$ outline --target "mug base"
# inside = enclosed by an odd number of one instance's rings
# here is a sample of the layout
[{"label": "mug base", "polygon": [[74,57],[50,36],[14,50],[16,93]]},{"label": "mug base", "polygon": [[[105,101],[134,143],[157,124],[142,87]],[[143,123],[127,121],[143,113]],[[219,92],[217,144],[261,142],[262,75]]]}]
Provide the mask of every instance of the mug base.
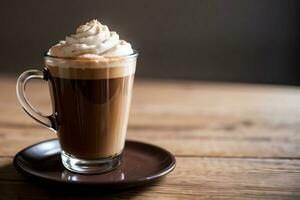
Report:
[{"label": "mug base", "polygon": [[90,174],[105,173],[115,169],[121,164],[122,160],[122,154],[121,154],[111,157],[100,159],[95,159],[91,160],[78,158],[72,156],[68,154],[63,151],[61,151],[61,155],[63,166],[67,169],[73,172],[84,174]]}]

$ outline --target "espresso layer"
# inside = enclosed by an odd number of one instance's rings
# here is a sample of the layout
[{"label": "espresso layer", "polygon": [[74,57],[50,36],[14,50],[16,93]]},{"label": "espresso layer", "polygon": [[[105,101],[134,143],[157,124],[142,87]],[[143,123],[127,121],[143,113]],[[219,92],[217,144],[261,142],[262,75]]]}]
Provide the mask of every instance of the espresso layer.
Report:
[{"label": "espresso layer", "polygon": [[58,135],[62,149],[69,154],[80,158],[89,159],[93,159],[104,158],[116,155],[120,153],[124,147],[125,138],[128,120],[129,111],[134,75],[116,78],[102,79],[67,79],[50,75],[52,90],[52,95],[55,100],[54,110],[57,114],[58,128]]}]

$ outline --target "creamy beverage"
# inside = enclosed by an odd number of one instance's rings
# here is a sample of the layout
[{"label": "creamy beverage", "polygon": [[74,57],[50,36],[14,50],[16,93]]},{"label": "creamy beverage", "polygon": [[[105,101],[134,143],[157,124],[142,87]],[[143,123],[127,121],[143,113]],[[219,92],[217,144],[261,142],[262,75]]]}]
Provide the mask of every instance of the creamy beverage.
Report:
[{"label": "creamy beverage", "polygon": [[45,61],[52,89],[50,91],[53,99],[57,123],[57,130],[60,143],[62,149],[66,155],[82,159],[95,159],[112,157],[120,154],[124,147],[134,75],[136,62],[135,58],[127,58],[134,53],[130,44],[120,39],[117,33],[108,31],[108,27],[95,20],[93,20],[84,25],[80,26],[75,33],[51,48],[47,54],[53,58],[48,59],[46,57]]},{"label": "creamy beverage", "polygon": [[[51,47],[44,57],[45,63],[45,67],[43,71],[39,70],[28,70],[24,72],[19,76],[16,87],[17,97],[23,108],[29,116],[47,128],[57,133],[59,142],[61,147],[61,157],[63,166],[67,169],[74,172],[86,174],[100,173],[104,173],[114,169],[120,165],[122,161],[122,153],[124,148],[132,91],[135,70],[138,53],[132,49],[130,43],[120,39],[118,34],[96,20],[91,21],[78,27],[75,33],[65,37],[65,40],[61,41],[57,44]],[[48,82],[50,91],[53,110],[52,115],[45,115],[32,106],[26,97],[25,90],[27,83],[33,79],[40,79]],[[50,145],[48,150],[52,151]]]},{"label": "creamy beverage", "polygon": [[[74,68],[67,70],[71,73],[66,73],[58,66],[47,65],[49,72],[49,78],[53,89],[51,90],[53,98],[56,99],[54,106],[57,117],[57,122],[58,136],[60,140],[60,144],[65,153],[79,158],[90,159],[104,158],[120,154],[124,147],[125,138],[129,113],[135,63],[122,63],[127,66],[121,66],[110,70],[92,69],[86,69],[83,76],[80,76],[80,71],[85,69],[78,69]],[[70,75],[73,73],[77,75]]]}]

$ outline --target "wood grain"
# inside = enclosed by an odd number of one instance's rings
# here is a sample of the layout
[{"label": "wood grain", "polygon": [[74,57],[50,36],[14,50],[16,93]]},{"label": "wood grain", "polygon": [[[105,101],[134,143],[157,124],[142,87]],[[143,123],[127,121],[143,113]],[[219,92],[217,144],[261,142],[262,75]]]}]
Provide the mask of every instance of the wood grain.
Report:
[{"label": "wood grain", "polygon": [[[179,157],[177,160],[177,166],[174,172],[158,183],[151,187],[141,189],[142,193],[138,194],[138,189],[134,189],[126,192],[115,194],[108,197],[115,197],[125,198],[135,194],[140,198],[150,199],[158,195],[162,199],[178,199],[186,197],[196,198],[205,197],[221,197],[232,198],[237,197],[258,198],[265,197],[271,199],[300,198],[300,175],[300,161],[287,159],[276,160],[272,159],[251,159],[229,158],[193,158]],[[16,197],[15,191],[19,191],[23,195],[24,199],[36,198],[42,195],[52,199],[59,199],[67,196],[70,198],[76,196],[66,192],[62,194],[56,193],[46,188],[40,187],[30,183],[22,177],[11,167],[10,158],[2,158],[0,161],[0,192],[6,192],[8,196]],[[95,199],[97,195],[93,194],[91,199]],[[37,193],[33,192],[37,190]]]},{"label": "wood grain", "polygon": [[[173,153],[177,155],[235,157],[300,158],[300,105],[300,90],[295,87],[282,87],[251,85],[218,84],[182,82],[159,82],[137,81],[135,88],[129,125],[128,138],[148,142],[165,147]],[[15,79],[2,78],[0,82],[0,89],[10,91],[1,96],[0,109],[0,155],[13,155],[24,147],[36,142],[55,137],[50,131],[39,125],[24,113],[17,101],[14,93]],[[50,113],[50,105],[46,84],[42,82],[35,82],[28,89],[33,104]]]},{"label": "wood grain", "polygon": [[[161,146],[167,149],[177,156],[189,156],[234,157],[250,157],[283,158],[300,158],[300,144],[299,146],[300,135],[295,132],[291,132],[273,129],[274,130],[270,136],[269,130],[252,127],[248,129],[242,126],[235,130],[211,129],[172,130],[166,129],[157,129],[147,128],[143,129],[130,127],[126,138],[150,143]],[[33,128],[29,126],[25,126],[17,128],[4,128],[0,127],[0,156],[13,156],[17,152],[30,145],[47,139],[56,138],[56,135],[42,127],[40,128]]]},{"label": "wood grain", "polygon": [[[298,103],[300,100],[300,90],[296,87],[283,87],[252,85],[219,84],[184,82],[157,82],[141,81],[137,80],[135,86],[131,113],[130,124],[139,127],[159,127],[190,128],[208,126],[217,126],[220,121],[233,125],[238,121],[247,124],[257,124],[267,127],[297,129],[300,125],[300,107]],[[2,113],[0,122],[11,124],[11,116],[15,117],[13,124],[30,125],[34,126],[37,124],[21,112],[21,108],[16,99],[15,90],[15,79],[2,78],[0,81],[0,90],[8,92],[2,93],[0,107]],[[46,83],[42,83],[36,82],[28,89],[29,95],[37,107],[50,113],[50,103]]]},{"label": "wood grain", "polygon": [[[148,81],[138,80],[135,86],[127,138],[152,143],[163,147],[175,154],[178,162],[175,171],[159,182],[148,187],[110,194],[79,194],[73,195],[66,191],[54,191],[34,184],[16,172],[11,164],[12,158],[18,151],[37,142],[56,137],[56,135],[37,124],[23,112],[16,99],[15,90],[15,77],[0,77],[0,91],[6,91],[1,93],[0,108],[0,199],[138,199],[151,199],[155,198],[164,199],[300,199],[300,88],[294,87],[237,84],[224,84],[193,82],[180,82]],[[34,82],[29,87],[28,92],[33,104],[46,113],[50,113],[50,103],[46,83]]]}]

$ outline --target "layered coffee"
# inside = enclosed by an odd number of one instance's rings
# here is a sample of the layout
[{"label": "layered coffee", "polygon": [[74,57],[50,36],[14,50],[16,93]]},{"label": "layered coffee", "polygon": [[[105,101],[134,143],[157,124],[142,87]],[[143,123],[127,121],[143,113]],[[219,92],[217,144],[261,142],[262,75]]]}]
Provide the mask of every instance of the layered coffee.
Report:
[{"label": "layered coffee", "polygon": [[84,25],[80,26],[73,35],[67,36],[65,40],[54,46],[50,49],[46,57],[45,62],[50,80],[51,94],[54,103],[53,107],[56,115],[57,131],[61,147],[65,155],[72,157],[88,160],[108,158],[113,157],[120,154],[124,147],[132,90],[136,61],[136,56],[129,43],[119,39],[118,33],[110,32],[107,27],[95,20]]},{"label": "layered coffee", "polygon": [[[93,20],[78,27],[75,33],[67,36],[57,44],[51,47],[44,57],[45,67],[43,71],[39,70],[28,70],[22,73],[18,79],[16,89],[18,99],[24,109],[30,117],[47,128],[57,133],[61,149],[61,160],[64,167],[73,172],[87,174],[104,173],[112,170],[121,165],[123,156],[122,152],[124,148],[134,76],[138,53],[131,48],[131,44],[123,40],[119,40],[119,35],[115,32],[109,30],[107,26],[102,24],[98,20]],[[26,97],[25,92],[26,83],[34,79],[40,79],[48,82],[52,101],[53,111],[50,115],[43,114],[35,108],[31,104]],[[52,151],[50,145],[46,151]]]},{"label": "layered coffee", "polygon": [[[131,98],[134,75],[133,75],[135,63],[126,62],[127,66],[113,68],[108,73],[108,70],[94,69],[89,69],[83,77],[79,76],[80,72],[75,71],[84,69],[69,68],[66,73],[62,67],[47,65],[49,71],[53,98],[56,99],[54,109],[56,113],[58,129],[58,135],[62,149],[68,154],[77,157],[87,159],[93,159],[109,157],[119,154],[123,150],[125,139],[129,113],[130,102]],[[94,75],[98,73],[98,78]]]}]

